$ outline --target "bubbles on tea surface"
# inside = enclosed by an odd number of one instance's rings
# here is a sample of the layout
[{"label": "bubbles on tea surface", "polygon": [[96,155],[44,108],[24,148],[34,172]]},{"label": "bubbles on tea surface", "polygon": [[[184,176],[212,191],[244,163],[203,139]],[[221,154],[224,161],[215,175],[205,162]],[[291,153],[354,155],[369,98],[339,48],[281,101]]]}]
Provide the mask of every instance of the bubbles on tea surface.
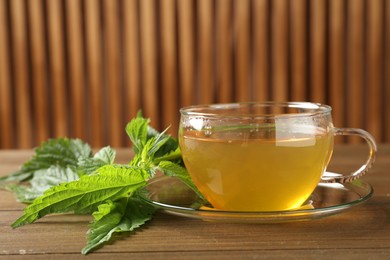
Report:
[{"label": "bubbles on tea surface", "polygon": [[260,127],[259,124],[250,124],[249,127],[248,135],[249,139],[255,139],[259,138]]},{"label": "bubbles on tea surface", "polygon": [[213,133],[212,128],[209,124],[208,124],[204,126],[203,131],[204,129],[204,134],[206,137],[210,137],[212,134]]}]

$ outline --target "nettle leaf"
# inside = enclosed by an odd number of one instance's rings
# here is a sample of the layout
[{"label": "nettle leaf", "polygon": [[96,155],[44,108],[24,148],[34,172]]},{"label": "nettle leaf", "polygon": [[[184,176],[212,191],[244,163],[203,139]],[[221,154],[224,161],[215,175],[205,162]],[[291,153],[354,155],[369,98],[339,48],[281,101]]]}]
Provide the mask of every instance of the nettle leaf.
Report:
[{"label": "nettle leaf", "polygon": [[41,170],[36,172],[33,178],[30,182],[32,188],[38,189],[42,191],[44,191],[54,186],[56,186],[62,183],[69,182],[71,182],[79,179],[78,175],[74,169],[69,167],[64,168],[57,166],[51,166],[49,169],[45,170]]},{"label": "nettle leaf", "polygon": [[116,156],[116,151],[110,147],[108,146],[101,149],[94,155],[93,159],[95,160],[99,160],[107,164],[113,164],[114,161]]},{"label": "nettle leaf", "polygon": [[147,204],[138,198],[134,196],[129,198],[123,198],[115,202],[109,201],[98,206],[98,211],[93,213],[94,221],[90,224],[90,228],[87,234],[87,245],[82,249],[82,253],[86,254],[101,246],[108,241],[111,241],[116,233],[127,232],[132,231],[139,227],[152,218],[153,213],[155,212],[155,208]]},{"label": "nettle leaf", "polygon": [[133,144],[133,147],[135,154],[138,154],[145,150],[144,147],[151,139],[159,139],[166,138],[167,140],[160,146],[159,146],[157,150],[153,151],[154,157],[160,157],[177,149],[178,148],[178,144],[177,140],[166,134],[165,133],[168,128],[164,131],[160,133],[149,125],[150,121],[151,120],[143,118],[141,113],[138,113],[137,117],[129,122],[126,127],[126,131],[131,140]]},{"label": "nettle leaf", "polygon": [[[155,208],[140,199],[137,191],[148,183],[146,182],[155,175],[156,171],[161,171],[167,175],[178,177],[202,197],[183,166],[181,154],[177,140],[168,135],[164,132],[160,133],[149,126],[150,120],[143,117],[140,111],[136,118],[130,121],[126,127],[126,131],[133,144],[135,155],[128,165],[114,165],[116,151],[109,147],[104,147],[93,156],[90,146],[77,139],[69,139],[65,138],[49,140],[36,149],[33,158],[22,166],[21,170],[9,176],[0,179],[0,186],[8,188],[16,193],[20,201],[33,203],[24,209],[24,214],[11,225],[15,228],[33,222],[50,213],[56,213],[73,212],[77,214],[93,213],[94,220],[90,225],[87,238],[88,242],[82,253],[86,254],[94,250],[113,238],[117,234],[121,232],[129,232],[142,225],[151,218]],[[25,187],[25,183],[11,184],[7,181],[29,181],[31,185]]]},{"label": "nettle leaf", "polygon": [[73,211],[79,214],[93,212],[99,204],[107,200],[113,201],[122,197],[130,195],[136,190],[146,184],[148,173],[142,169],[126,166],[107,165],[99,169],[95,175],[88,175],[82,176],[79,180],[59,185],[51,188],[45,192],[43,196],[39,197],[30,205],[24,209],[24,214],[12,224],[12,227],[18,227],[28,223],[31,223],[44,216],[51,213],[59,213]]},{"label": "nettle leaf", "polygon": [[36,198],[42,195],[41,191],[36,190],[32,190],[31,187],[23,185],[17,185],[12,183],[5,186],[5,189],[13,192],[16,197],[16,200],[22,203],[25,203],[30,204]]},{"label": "nettle leaf", "polygon": [[116,156],[116,151],[110,147],[108,146],[99,150],[93,157],[85,158],[79,161],[78,166],[79,171],[84,174],[90,174],[94,173],[97,169],[105,165],[109,165],[113,164]]},{"label": "nettle leaf", "polygon": [[6,182],[14,182],[27,180],[32,178],[32,172],[24,172],[20,170],[18,171],[13,173],[7,176],[4,176],[0,177],[0,188],[2,188],[7,185],[4,183]]},{"label": "nettle leaf", "polygon": [[181,165],[182,161],[182,156],[181,151],[179,147],[178,147],[174,150],[172,150],[159,157],[157,156],[155,156],[154,163],[157,164],[162,161],[172,161]]},{"label": "nettle leaf", "polygon": [[150,121],[151,120],[143,118],[140,114],[136,117],[137,118],[132,119],[127,125],[125,130],[133,144],[133,149],[136,154],[143,150],[143,148],[146,143],[148,139],[148,125]]},{"label": "nettle leaf", "polygon": [[35,149],[35,155],[27,162],[22,166],[20,170],[6,177],[0,179],[2,181],[25,181],[31,179],[35,173],[40,170],[47,169],[54,165],[59,166],[64,168],[69,167],[77,167],[79,160],[90,157],[92,153],[90,146],[79,139],[57,138],[59,139],[52,139],[41,144],[41,146]]},{"label": "nettle leaf", "polygon": [[167,176],[176,177],[178,178],[195,192],[196,192],[199,197],[200,198],[205,201],[207,200],[204,197],[197,188],[195,184],[193,182],[187,170],[183,167],[177,164],[170,161],[161,161],[158,165],[158,169],[162,172]]},{"label": "nettle leaf", "polygon": [[68,167],[64,168],[57,166],[51,166],[49,169],[36,171],[33,177],[30,182],[30,186],[17,185],[13,184],[9,185],[8,188],[15,193],[18,201],[25,203],[31,203],[38,197],[44,194],[45,191],[54,186],[67,182],[71,182],[79,179],[79,176],[73,168]]},{"label": "nettle leaf", "polygon": [[[159,149],[155,154],[154,157],[157,158],[162,157],[173,152],[177,150],[179,146],[177,139],[175,139],[168,135],[164,135],[168,137],[168,138],[165,142]],[[181,153],[180,156],[181,158]]]},{"label": "nettle leaf", "polygon": [[153,137],[147,141],[141,153],[142,158],[149,158],[152,160],[154,159],[155,155],[156,152],[168,141],[170,137],[162,133],[154,137]]},{"label": "nettle leaf", "polygon": [[152,127],[148,126],[148,130],[147,139],[156,138],[160,135],[164,135],[163,136],[168,138],[168,140],[155,152],[154,157],[156,158],[161,157],[178,149],[179,145],[177,139],[173,138],[169,135],[165,134],[165,133],[169,128],[169,127],[165,129],[162,133],[160,133]]},{"label": "nettle leaf", "polygon": [[154,162],[153,163],[154,158],[154,154],[160,149],[169,138],[170,137],[162,134],[160,134],[155,137],[153,137],[147,141],[140,152],[136,154],[135,155],[133,159],[128,165],[135,166],[145,169],[149,174],[150,179],[151,178],[155,175],[156,169]]},{"label": "nettle leaf", "polygon": [[149,125],[148,124],[147,131],[147,140],[160,134],[160,132],[159,132],[155,129]]}]

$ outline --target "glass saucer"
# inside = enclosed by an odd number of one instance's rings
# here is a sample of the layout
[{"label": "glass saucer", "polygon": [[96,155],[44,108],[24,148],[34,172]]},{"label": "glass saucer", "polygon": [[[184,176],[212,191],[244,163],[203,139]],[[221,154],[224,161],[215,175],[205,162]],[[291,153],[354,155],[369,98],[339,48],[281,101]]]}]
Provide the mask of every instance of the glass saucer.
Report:
[{"label": "glass saucer", "polygon": [[[167,213],[185,217],[196,218],[208,221],[212,221],[238,223],[273,223],[309,220],[321,218],[339,213],[358,205],[364,202],[373,195],[373,188],[368,184],[361,180],[357,180],[352,182],[343,184],[333,183],[320,183],[316,188],[310,197],[302,207],[293,210],[279,211],[249,212],[245,211],[227,211],[215,209],[209,206],[201,205],[199,197],[185,184],[176,177],[161,176],[151,180],[147,186],[139,190],[139,195],[143,200]],[[326,173],[333,176],[336,173]]]}]

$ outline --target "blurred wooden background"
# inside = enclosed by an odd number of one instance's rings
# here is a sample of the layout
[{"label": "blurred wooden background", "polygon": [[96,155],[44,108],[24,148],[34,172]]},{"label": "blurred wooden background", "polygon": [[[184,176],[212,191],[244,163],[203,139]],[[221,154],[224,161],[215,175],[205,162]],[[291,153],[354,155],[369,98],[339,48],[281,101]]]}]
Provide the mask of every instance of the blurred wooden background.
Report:
[{"label": "blurred wooden background", "polygon": [[330,104],[333,108],[335,126],[364,128],[372,133],[379,142],[390,142],[390,0],[131,0],[0,0],[0,148],[27,148],[35,146],[47,138],[60,136],[79,137],[96,147],[107,145],[117,147],[129,145],[124,129],[127,121],[141,109],[159,131],[172,124],[171,133],[176,134],[180,107],[200,103],[266,100],[312,101]]}]

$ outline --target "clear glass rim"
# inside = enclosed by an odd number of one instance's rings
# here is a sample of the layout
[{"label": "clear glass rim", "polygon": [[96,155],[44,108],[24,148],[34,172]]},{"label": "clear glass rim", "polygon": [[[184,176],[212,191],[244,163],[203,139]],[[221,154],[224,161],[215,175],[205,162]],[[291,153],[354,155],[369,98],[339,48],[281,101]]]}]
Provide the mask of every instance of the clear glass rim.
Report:
[{"label": "clear glass rim", "polygon": [[[225,103],[206,104],[200,105],[196,105],[184,107],[180,109],[180,114],[183,116],[192,116],[215,117],[244,117],[248,116],[258,118],[280,116],[294,117],[311,116],[315,116],[327,114],[330,114],[331,110],[332,110],[330,106],[324,104],[311,102],[281,102],[267,101],[265,102],[247,102]],[[243,108],[245,107],[258,107],[267,108],[265,107],[274,108],[293,108],[302,109],[302,112],[292,113],[284,113],[282,112],[274,114],[256,113],[233,113],[235,114],[227,113],[223,113],[224,110],[238,108]],[[214,110],[216,112],[210,112]]]}]

